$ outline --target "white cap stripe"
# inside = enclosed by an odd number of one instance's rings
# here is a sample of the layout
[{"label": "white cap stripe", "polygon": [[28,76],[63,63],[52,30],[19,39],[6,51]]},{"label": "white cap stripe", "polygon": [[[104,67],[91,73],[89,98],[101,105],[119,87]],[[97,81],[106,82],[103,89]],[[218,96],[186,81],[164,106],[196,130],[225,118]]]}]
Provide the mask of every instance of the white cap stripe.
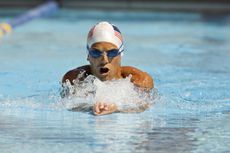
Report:
[{"label": "white cap stripe", "polygon": [[121,48],[123,51],[123,41],[122,36],[118,28],[111,24],[107,22],[101,22],[97,24],[89,31],[87,42],[88,47],[91,47],[94,43],[101,42],[108,42],[112,43],[118,47],[116,48]]}]

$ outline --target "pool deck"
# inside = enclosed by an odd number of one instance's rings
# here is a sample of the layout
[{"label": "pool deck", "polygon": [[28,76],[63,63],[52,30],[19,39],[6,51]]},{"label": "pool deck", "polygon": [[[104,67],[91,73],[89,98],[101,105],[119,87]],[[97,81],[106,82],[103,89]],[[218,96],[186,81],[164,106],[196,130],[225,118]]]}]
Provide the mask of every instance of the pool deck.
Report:
[{"label": "pool deck", "polygon": [[[230,13],[230,1],[228,2],[223,0],[214,2],[213,1],[209,2],[191,2],[187,1],[183,2],[175,2],[165,1],[165,2],[146,0],[84,0],[86,1],[78,0],[59,0],[62,2],[62,6],[65,8],[81,9],[92,9],[113,10],[124,10],[145,11],[171,11],[192,12],[213,13]],[[0,0],[0,8],[13,7],[30,7],[35,6],[43,2],[43,1],[39,0],[25,1],[26,2],[20,1],[22,2],[12,1],[2,1]]]}]

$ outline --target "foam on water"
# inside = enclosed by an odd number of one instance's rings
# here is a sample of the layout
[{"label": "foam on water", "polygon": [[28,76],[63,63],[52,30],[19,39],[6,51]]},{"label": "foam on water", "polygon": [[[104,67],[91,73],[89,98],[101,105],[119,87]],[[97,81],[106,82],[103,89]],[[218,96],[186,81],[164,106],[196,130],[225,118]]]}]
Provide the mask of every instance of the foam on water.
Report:
[{"label": "foam on water", "polygon": [[105,81],[103,82],[93,76],[89,76],[82,82],[76,82],[73,86],[69,84],[64,85],[63,89],[68,89],[69,95],[63,98],[57,93],[51,93],[48,95],[36,95],[25,97],[18,97],[14,99],[12,98],[7,98],[2,95],[2,99],[0,104],[1,108],[13,109],[34,110],[68,110],[78,106],[82,104],[86,104],[89,106],[93,106],[97,102],[111,103],[115,103],[119,110],[128,109],[134,109],[141,105],[146,104],[150,104],[150,105],[154,104],[157,100],[157,91],[158,90],[154,89],[149,92],[144,91],[136,87],[130,82],[131,76],[124,79],[115,80],[109,81]]},{"label": "foam on water", "polygon": [[[206,98],[198,99],[193,99],[196,90],[187,91],[181,91],[176,94],[166,94],[161,92],[163,91],[158,92],[156,88],[152,90],[149,94],[144,91],[140,90],[133,85],[130,81],[130,77],[123,79],[102,82],[93,76],[88,76],[82,83],[76,82],[74,86],[67,84],[68,90],[69,88],[70,95],[64,98],[61,97],[58,91],[54,92],[54,91],[46,94],[42,93],[35,95],[25,97],[9,98],[3,95],[0,95],[0,109],[10,110],[19,109],[30,111],[37,110],[68,110],[76,107],[82,104],[86,104],[89,106],[93,106],[97,102],[114,103],[118,106],[119,110],[136,108],[144,103],[150,104],[154,110],[154,112],[161,112],[167,111],[167,114],[199,114],[217,112],[223,112],[229,108],[229,98],[210,100]],[[166,86],[170,89],[175,88],[174,84]],[[157,110],[155,109],[157,106]]]},{"label": "foam on water", "polygon": [[130,82],[131,76],[124,79],[105,81],[103,82],[93,76],[88,76],[84,81],[80,83],[78,81],[73,87],[69,84],[67,84],[68,92],[71,94],[64,99],[60,102],[68,109],[70,109],[77,106],[82,103],[85,103],[92,106],[94,103],[98,102],[111,103],[115,103],[118,107],[119,111],[120,110],[128,108],[135,108],[143,104],[143,103],[152,104],[154,103],[154,97],[156,98],[157,93],[156,90],[152,90],[152,92],[148,93],[144,91],[137,88]]}]

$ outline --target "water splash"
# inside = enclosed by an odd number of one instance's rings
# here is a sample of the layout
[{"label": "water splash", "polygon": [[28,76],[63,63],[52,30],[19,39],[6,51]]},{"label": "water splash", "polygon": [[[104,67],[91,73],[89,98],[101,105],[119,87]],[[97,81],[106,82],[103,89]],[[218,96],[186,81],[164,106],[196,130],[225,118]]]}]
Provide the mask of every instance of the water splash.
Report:
[{"label": "water splash", "polygon": [[147,92],[137,88],[130,82],[131,76],[124,79],[105,81],[103,82],[93,76],[88,76],[83,82],[77,81],[73,86],[68,82],[64,85],[63,89],[68,89],[69,95],[60,102],[68,109],[72,109],[70,108],[76,107],[83,103],[93,106],[94,103],[98,102],[111,103],[115,103],[117,106],[119,110],[121,110],[129,108],[136,108],[144,103],[150,105],[154,103],[154,100],[157,94],[157,90],[152,90],[151,92]]},{"label": "water splash", "polygon": [[13,110],[17,109],[29,111],[38,110],[43,110],[41,111],[48,110],[50,111],[55,110],[65,110],[74,108],[80,105],[85,104],[89,106],[93,106],[97,102],[111,103],[115,103],[119,110],[136,108],[144,103],[151,105],[156,101],[157,93],[156,89],[148,93],[135,87],[130,81],[131,77],[126,77],[128,78],[123,79],[108,81],[103,82],[93,76],[89,76],[83,81],[79,81],[72,85],[68,84],[64,85],[63,89],[68,89],[69,95],[64,98],[60,97],[59,93],[52,91],[51,93],[32,95],[32,96],[12,98],[8,98],[3,95],[0,95],[0,109],[6,110]]}]

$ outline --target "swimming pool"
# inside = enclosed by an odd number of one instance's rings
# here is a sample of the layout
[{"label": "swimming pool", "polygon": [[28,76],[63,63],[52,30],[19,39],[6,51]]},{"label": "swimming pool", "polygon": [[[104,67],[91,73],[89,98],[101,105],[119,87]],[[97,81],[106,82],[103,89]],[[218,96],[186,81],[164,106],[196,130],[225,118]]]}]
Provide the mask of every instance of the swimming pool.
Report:
[{"label": "swimming pool", "polygon": [[[224,153],[230,151],[230,77],[230,33],[229,29],[230,23],[230,16],[220,16],[216,17],[192,13],[166,13],[104,12],[94,12],[63,10],[51,17],[35,20],[16,29],[13,34],[1,41],[0,48],[0,142],[1,153],[18,152],[25,153],[33,152],[37,153],[50,152],[144,152],[191,152],[195,153],[208,152]],[[59,95],[60,81],[65,72],[80,65],[86,64],[86,36],[90,27],[101,20],[106,20],[116,24],[124,35],[126,49],[122,61],[122,65],[132,65],[150,73],[154,78],[158,95],[154,101],[154,105],[148,110],[142,113],[134,114],[114,114],[97,117],[88,113],[74,112],[68,111]],[[4,20],[11,19],[10,15],[1,19]]]}]

